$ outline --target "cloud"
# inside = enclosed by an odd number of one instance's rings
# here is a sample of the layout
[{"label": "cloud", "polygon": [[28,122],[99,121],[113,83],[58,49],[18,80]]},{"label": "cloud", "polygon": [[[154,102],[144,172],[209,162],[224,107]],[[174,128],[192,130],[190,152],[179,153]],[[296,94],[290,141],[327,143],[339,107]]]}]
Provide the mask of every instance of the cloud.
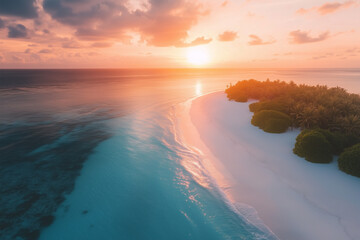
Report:
[{"label": "cloud", "polygon": [[86,54],[89,56],[99,56],[100,54],[96,52],[90,52]]},{"label": "cloud", "polygon": [[[145,19],[141,16],[140,26],[138,26],[138,33],[146,40],[148,44],[161,47],[172,46],[177,46],[183,44],[188,36],[188,32],[197,22],[200,17],[207,14],[207,12],[202,10],[202,7],[194,1],[176,0],[171,1],[155,0],[151,0],[151,9],[144,14],[148,17]],[[199,37],[198,41],[201,41]]]},{"label": "cloud", "polygon": [[286,52],[284,53],[278,53],[272,54],[275,56],[291,56],[295,54],[292,52]]},{"label": "cloud", "polygon": [[314,60],[325,59],[329,57],[325,55],[318,55],[320,56],[315,56],[311,58]]},{"label": "cloud", "polygon": [[225,31],[224,33],[220,34],[219,33],[218,40],[221,41],[226,42],[230,41],[234,41],[237,37],[237,32],[231,31]]},{"label": "cloud", "polygon": [[355,4],[355,1],[349,1],[342,3],[338,2],[326,3],[320,6],[307,9],[302,8],[296,11],[298,12],[295,13],[302,14],[306,14],[310,12],[315,11],[319,14],[321,15],[325,15],[336,12],[338,10],[347,8]]},{"label": "cloud", "polygon": [[303,15],[309,12],[310,10],[311,12],[311,9],[307,9],[309,10],[302,8],[301,8],[297,10],[296,13],[302,15]]},{"label": "cloud", "polygon": [[360,54],[360,48],[356,47],[352,47],[354,48],[350,48],[345,51],[348,53],[354,53],[359,52]]},{"label": "cloud", "polygon": [[50,49],[43,49],[41,50],[37,53],[44,54],[52,53],[52,51]]},{"label": "cloud", "polygon": [[319,35],[316,37],[311,37],[309,34],[309,32],[297,30],[289,33],[290,37],[291,37],[290,42],[294,44],[301,44],[318,42],[323,41],[329,38],[330,36],[329,32],[324,32]]},{"label": "cloud", "polygon": [[323,54],[315,56],[314,56],[311,58],[315,60],[324,59],[333,58],[334,56],[334,54],[332,53],[323,53]]},{"label": "cloud", "polygon": [[11,58],[13,62],[24,62],[24,59],[18,56],[14,55],[12,55]]},{"label": "cloud", "polygon": [[24,18],[35,18],[39,15],[37,13],[36,0],[1,0],[0,3],[0,14],[10,16],[16,16]]},{"label": "cloud", "polygon": [[353,1],[348,1],[344,3],[340,3],[334,2],[336,3],[327,3],[319,7],[317,10],[321,15],[325,15],[336,11],[343,8],[347,8],[356,3]]},{"label": "cloud", "polygon": [[31,61],[41,61],[41,57],[38,55],[34,53],[31,53],[30,56]]},{"label": "cloud", "polygon": [[255,35],[250,35],[248,36],[252,39],[247,43],[252,46],[259,45],[265,45],[272,44],[276,42],[275,40],[269,41],[263,41],[259,36]]},{"label": "cloud", "polygon": [[199,37],[197,38],[191,42],[189,43],[181,43],[174,45],[177,47],[191,47],[201,45],[207,44],[211,42],[213,40],[210,38],[206,39],[205,37]]},{"label": "cloud", "polygon": [[82,45],[78,42],[73,40],[69,40],[67,41],[63,43],[62,42],[62,47],[64,48],[68,48],[73,49],[82,48]]},{"label": "cloud", "polygon": [[128,9],[126,0],[109,0],[105,1],[99,0],[90,0],[86,1],[82,0],[44,0],[43,6],[45,11],[51,15],[53,19],[66,25],[74,27],[79,38],[87,40],[104,41],[111,39],[121,40],[129,38],[129,32],[140,34],[140,39],[150,45],[162,47],[184,45],[188,36],[188,30],[197,23],[199,18],[209,13],[203,6],[196,1],[184,0],[174,0],[170,1],[160,0],[148,0],[148,7],[144,9]]},{"label": "cloud", "polygon": [[3,21],[0,17],[0,29],[5,28],[5,21]]},{"label": "cloud", "polygon": [[100,48],[107,48],[112,46],[113,44],[114,43],[104,42],[96,42],[92,44],[91,47]]},{"label": "cloud", "polygon": [[26,38],[28,35],[28,31],[26,27],[24,25],[20,24],[15,24],[17,25],[9,25],[8,28],[8,37],[11,38]]}]

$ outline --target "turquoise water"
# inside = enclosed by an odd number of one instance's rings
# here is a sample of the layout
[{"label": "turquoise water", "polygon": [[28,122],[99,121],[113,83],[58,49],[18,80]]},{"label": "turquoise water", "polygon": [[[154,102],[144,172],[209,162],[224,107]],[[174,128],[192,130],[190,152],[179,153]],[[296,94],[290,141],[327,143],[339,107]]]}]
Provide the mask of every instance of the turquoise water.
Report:
[{"label": "turquoise water", "polygon": [[[5,200],[0,200],[1,205],[7,206],[7,220],[1,239],[40,239],[44,240],[117,239],[277,239],[266,227],[253,225],[225,198],[202,164],[202,159],[176,140],[174,129],[174,107],[194,97],[213,91],[224,90],[227,84],[243,79],[255,78],[263,81],[267,78],[344,87],[355,93],[360,93],[360,70],[264,70],[185,70],[74,70],[0,71],[0,101],[7,103],[1,106],[0,129],[2,133],[0,141],[2,172],[2,184],[6,186],[1,193]],[[190,172],[184,168],[184,160],[192,167]]]}]

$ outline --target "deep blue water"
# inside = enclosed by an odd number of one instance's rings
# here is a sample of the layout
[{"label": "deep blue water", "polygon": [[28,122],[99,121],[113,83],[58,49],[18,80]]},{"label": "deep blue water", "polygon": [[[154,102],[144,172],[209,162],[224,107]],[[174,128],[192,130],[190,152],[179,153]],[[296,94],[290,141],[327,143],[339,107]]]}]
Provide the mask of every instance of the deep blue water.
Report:
[{"label": "deep blue water", "polygon": [[[213,91],[224,90],[227,84],[248,78],[293,81],[299,83],[324,84],[343,87],[354,93],[360,93],[360,69],[355,69],[249,70],[197,70],[0,70],[0,194],[0,239],[42,239],[46,240],[113,239],[275,239],[266,228],[252,225],[229,204],[201,164],[203,160],[174,139],[174,106],[196,96]],[[184,168],[184,161],[192,166],[191,173]]]}]

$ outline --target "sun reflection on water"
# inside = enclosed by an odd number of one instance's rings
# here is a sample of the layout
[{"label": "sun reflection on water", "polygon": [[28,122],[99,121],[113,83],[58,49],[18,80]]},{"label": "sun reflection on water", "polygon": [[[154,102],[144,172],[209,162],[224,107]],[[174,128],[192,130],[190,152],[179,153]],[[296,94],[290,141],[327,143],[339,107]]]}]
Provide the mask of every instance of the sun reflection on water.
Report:
[{"label": "sun reflection on water", "polygon": [[201,82],[198,81],[195,86],[195,92],[196,96],[198,96],[202,95],[202,86]]}]

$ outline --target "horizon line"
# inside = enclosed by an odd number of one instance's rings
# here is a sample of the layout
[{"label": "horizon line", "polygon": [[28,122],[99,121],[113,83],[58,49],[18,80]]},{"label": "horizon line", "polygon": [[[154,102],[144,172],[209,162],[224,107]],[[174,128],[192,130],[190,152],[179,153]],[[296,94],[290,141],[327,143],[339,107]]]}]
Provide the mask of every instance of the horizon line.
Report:
[{"label": "horizon line", "polygon": [[89,67],[79,68],[1,68],[0,66],[0,70],[287,70],[292,69],[292,70],[296,69],[303,70],[312,70],[331,69],[335,69],[333,70],[340,69],[359,69],[360,71],[360,67],[281,67],[283,68],[275,67],[274,68],[268,67],[255,67],[233,68],[217,68],[212,67],[206,68],[207,67],[201,68],[196,67],[180,68],[156,68],[158,67],[150,68],[116,68],[100,68],[95,67],[93,68]]}]

